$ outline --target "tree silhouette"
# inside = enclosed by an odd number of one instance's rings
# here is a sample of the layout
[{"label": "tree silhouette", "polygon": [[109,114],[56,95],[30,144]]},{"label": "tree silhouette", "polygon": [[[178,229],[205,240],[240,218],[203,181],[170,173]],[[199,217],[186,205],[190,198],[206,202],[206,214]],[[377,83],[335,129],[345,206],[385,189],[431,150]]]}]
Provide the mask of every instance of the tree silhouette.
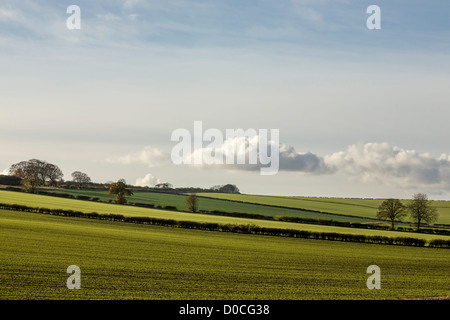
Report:
[{"label": "tree silhouette", "polygon": [[426,194],[420,193],[416,193],[418,194],[414,194],[412,202],[407,206],[410,214],[411,218],[413,218],[417,224],[417,231],[420,232],[420,225],[422,221],[430,224],[436,221],[438,217],[438,213],[436,208],[432,207],[428,198]]},{"label": "tree silhouette", "polygon": [[394,221],[396,220],[400,220],[406,216],[408,215],[405,211],[406,207],[397,199],[387,199],[380,204],[378,208],[377,218],[380,219],[390,220],[391,222],[391,228],[393,231],[394,227]]}]

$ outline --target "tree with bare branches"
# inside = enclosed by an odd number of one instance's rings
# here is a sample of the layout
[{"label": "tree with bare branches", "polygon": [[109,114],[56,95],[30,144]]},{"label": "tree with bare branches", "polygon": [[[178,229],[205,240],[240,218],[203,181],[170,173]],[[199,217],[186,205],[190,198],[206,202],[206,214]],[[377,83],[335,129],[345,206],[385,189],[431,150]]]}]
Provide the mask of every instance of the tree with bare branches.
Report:
[{"label": "tree with bare branches", "polygon": [[423,221],[429,224],[436,222],[438,215],[437,209],[431,206],[431,202],[428,199],[427,195],[422,193],[414,194],[413,199],[407,207],[411,217],[417,224],[417,231],[420,232],[420,225]]},{"label": "tree with bare branches", "polygon": [[391,221],[391,229],[394,230],[394,220],[401,220],[407,216],[406,207],[402,204],[400,200],[396,199],[387,199],[380,204],[378,208],[377,217],[378,219],[389,220]]},{"label": "tree with bare branches", "polygon": [[78,171],[76,171],[71,174],[74,182],[77,184],[79,189],[82,189],[86,184],[91,182],[91,178],[85,173]]}]

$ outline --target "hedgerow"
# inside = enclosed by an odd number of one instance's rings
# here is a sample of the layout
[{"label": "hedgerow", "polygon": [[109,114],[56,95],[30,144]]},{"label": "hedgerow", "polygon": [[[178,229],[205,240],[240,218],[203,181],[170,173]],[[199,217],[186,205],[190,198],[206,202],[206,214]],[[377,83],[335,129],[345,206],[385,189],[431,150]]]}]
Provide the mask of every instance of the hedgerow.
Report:
[{"label": "hedgerow", "polygon": [[[250,234],[289,237],[309,239],[351,242],[367,243],[391,245],[401,245],[408,246],[423,247],[427,244],[426,240],[408,237],[390,237],[375,235],[375,236],[356,234],[347,234],[332,232],[315,232],[302,230],[271,228],[262,227],[252,224],[242,225],[211,223],[191,221],[179,221],[171,219],[165,219],[149,217],[128,217],[118,214],[100,214],[96,212],[87,213],[71,210],[43,208],[44,207],[30,207],[25,205],[0,203],[0,209],[53,215],[71,217],[76,217],[114,221],[133,223],[165,226],[212,231],[230,232]],[[428,242],[428,247],[439,248],[450,248],[450,240],[435,239]]]}]

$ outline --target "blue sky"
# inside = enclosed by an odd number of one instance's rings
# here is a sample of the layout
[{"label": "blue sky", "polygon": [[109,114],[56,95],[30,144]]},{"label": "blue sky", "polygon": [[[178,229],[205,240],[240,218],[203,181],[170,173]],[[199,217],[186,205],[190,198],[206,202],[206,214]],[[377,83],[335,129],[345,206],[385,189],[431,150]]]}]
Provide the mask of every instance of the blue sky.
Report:
[{"label": "blue sky", "polygon": [[[68,180],[71,172],[78,170],[88,173],[94,181],[102,182],[124,178],[130,183],[152,184],[156,181],[169,181],[175,186],[209,186],[234,182],[245,193],[370,197],[410,197],[415,192],[427,192],[431,198],[449,199],[450,184],[448,108],[450,75],[450,29],[448,1],[286,1],[138,1],[5,1],[0,3],[0,141],[2,148],[0,171],[19,161],[36,158],[58,164]],[[229,128],[279,129],[285,159],[291,159],[276,176],[260,176],[258,172],[241,167],[201,167],[175,166],[166,158],[174,144],[170,139],[171,132],[178,128],[192,129],[194,120],[202,120],[205,128],[216,128],[224,132]],[[328,173],[297,170],[307,152],[329,168]],[[381,30],[367,30],[367,7],[373,3],[381,7]],[[66,8],[73,3],[81,8],[81,30],[68,30]]]}]

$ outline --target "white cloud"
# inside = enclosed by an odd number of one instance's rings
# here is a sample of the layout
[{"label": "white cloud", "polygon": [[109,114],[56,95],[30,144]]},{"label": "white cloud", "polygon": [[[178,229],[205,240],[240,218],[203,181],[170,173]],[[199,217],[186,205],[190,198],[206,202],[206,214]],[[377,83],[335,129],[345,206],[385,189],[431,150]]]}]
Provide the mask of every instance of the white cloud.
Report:
[{"label": "white cloud", "polygon": [[414,150],[407,150],[385,143],[367,143],[365,144],[355,144],[348,147],[347,150],[331,154],[324,157],[324,163],[331,171],[343,173],[348,176],[357,178],[364,182],[373,182],[382,183],[391,186],[403,188],[413,188],[425,186],[432,186],[439,188],[450,189],[450,160],[445,154],[436,159],[427,153],[419,153]]},{"label": "white cloud", "polygon": [[9,175],[9,169],[5,169],[2,171],[0,171],[0,175]]},{"label": "white cloud", "polygon": [[[219,167],[223,169],[240,170],[259,170],[263,167],[273,167],[274,171],[278,171],[279,158],[272,154],[276,145],[274,141],[270,140],[267,144],[263,159],[267,158],[264,165],[261,164],[261,154],[259,151],[259,135],[251,135],[249,136],[236,136],[227,138],[221,144],[216,141],[213,144],[203,148],[194,150],[191,154],[184,157],[194,166],[206,167],[210,166]],[[203,159],[200,164],[195,159]]]},{"label": "white cloud", "polygon": [[[420,153],[414,150],[407,150],[385,142],[377,143],[355,144],[348,146],[346,150],[332,153],[322,157],[310,152],[297,152],[293,146],[285,144],[280,144],[279,151],[279,171],[287,171],[313,175],[334,174],[342,174],[352,181],[358,181],[366,183],[375,183],[392,187],[406,189],[431,188],[436,191],[443,190],[450,190],[450,156],[445,153],[436,158],[427,153]],[[215,168],[226,170],[256,171],[266,166],[261,164],[257,147],[258,136],[252,137],[235,137],[226,139],[221,143],[195,150],[190,154],[185,155],[185,159],[190,158],[192,166],[203,168]],[[152,167],[160,165],[173,164],[170,160],[170,155],[156,148],[146,147],[139,152],[119,157],[106,159],[110,163],[133,164],[139,163]],[[140,183],[154,183],[158,180],[148,174],[145,178],[139,179]],[[226,164],[226,156],[234,153],[234,161],[230,164]],[[203,160],[195,165],[195,156],[203,153]],[[250,154],[256,155],[257,162],[251,163],[249,159]],[[238,164],[237,158],[244,159],[243,164]],[[234,148],[235,143],[240,148]],[[220,164],[217,159],[223,159]],[[272,140],[269,145],[273,144]]]},{"label": "white cloud", "polygon": [[[298,152],[291,145],[281,144],[279,150],[279,170],[310,174],[342,174],[352,181],[360,181],[366,183],[376,183],[402,189],[431,188],[435,190],[450,190],[450,156],[443,154],[436,159],[427,153],[420,153],[414,150],[406,150],[385,142],[381,143],[352,144],[346,150],[332,153],[323,157],[317,155],[310,152]],[[236,150],[237,156],[243,156],[246,160],[245,164],[223,164],[219,165],[202,163],[199,167],[209,167],[213,166],[221,169],[254,171],[261,168],[261,164],[249,164],[248,156],[253,150],[251,142],[247,147]],[[224,157],[232,151],[233,142],[238,140],[225,140],[221,148],[216,148],[216,155],[220,158]],[[197,153],[203,152],[203,157],[212,153],[213,149],[206,147],[195,151],[189,156],[193,159]]]},{"label": "white cloud", "polygon": [[142,178],[140,178],[136,179],[136,181],[135,185],[144,187],[145,186],[153,187],[157,184],[161,183],[161,181],[160,179],[153,176],[152,174],[148,173]]},{"label": "white cloud", "polygon": [[[219,166],[225,169],[254,171],[259,170],[262,166],[260,160],[260,156],[258,152],[258,147],[259,135],[252,137],[239,137],[229,138],[225,140],[220,148],[205,147],[201,149],[194,150],[191,155],[186,156],[191,158],[191,163],[194,163],[195,157],[203,153],[203,164],[196,166],[209,166],[205,160],[209,158],[223,159],[223,164]],[[324,164],[322,159],[316,155],[309,152],[297,152],[294,147],[286,144],[280,144],[279,149],[279,170],[321,174],[329,171]],[[235,161],[231,164],[225,164],[228,155],[234,155]],[[250,162],[250,154],[255,154],[256,162]],[[269,152],[273,149],[274,141],[268,143]],[[245,159],[244,164],[238,164],[237,161],[240,158]]]},{"label": "white cloud", "polygon": [[111,163],[128,164],[134,164],[138,163],[147,165],[149,167],[153,167],[158,166],[167,161],[167,155],[157,148],[146,146],[139,152],[119,157],[111,157],[106,159],[106,161]]}]

